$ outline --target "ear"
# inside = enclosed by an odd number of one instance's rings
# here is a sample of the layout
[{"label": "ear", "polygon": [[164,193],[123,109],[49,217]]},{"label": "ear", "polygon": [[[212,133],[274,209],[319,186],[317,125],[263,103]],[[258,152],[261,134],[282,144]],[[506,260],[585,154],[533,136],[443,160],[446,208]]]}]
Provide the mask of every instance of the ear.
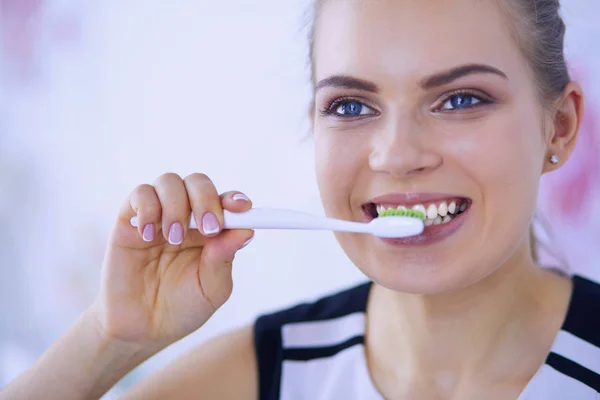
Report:
[{"label": "ear", "polygon": [[[551,121],[551,126],[550,133],[547,144],[547,152],[543,170],[544,173],[558,169],[562,165],[568,160],[575,147],[584,111],[583,92],[581,86],[575,82],[570,82],[566,87],[561,97],[555,104]],[[559,160],[558,164],[554,164],[550,161],[552,156],[557,156]]]}]

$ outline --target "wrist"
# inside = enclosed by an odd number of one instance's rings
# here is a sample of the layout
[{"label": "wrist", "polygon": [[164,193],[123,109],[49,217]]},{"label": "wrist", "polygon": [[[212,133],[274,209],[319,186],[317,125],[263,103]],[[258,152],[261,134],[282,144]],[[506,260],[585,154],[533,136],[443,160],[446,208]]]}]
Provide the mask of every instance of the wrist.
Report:
[{"label": "wrist", "polygon": [[160,351],[167,346],[163,344],[145,341],[125,340],[121,338],[113,336],[106,328],[102,321],[102,316],[95,304],[83,313],[80,321],[83,328],[88,333],[95,343],[99,353],[103,355],[107,362],[111,362],[114,367],[120,364],[133,368]]}]

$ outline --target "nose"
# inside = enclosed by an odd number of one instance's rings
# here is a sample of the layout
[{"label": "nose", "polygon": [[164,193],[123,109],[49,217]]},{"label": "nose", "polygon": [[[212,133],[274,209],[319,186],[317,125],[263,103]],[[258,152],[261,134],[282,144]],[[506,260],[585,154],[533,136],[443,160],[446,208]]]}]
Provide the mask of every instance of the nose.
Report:
[{"label": "nose", "polygon": [[429,173],[439,168],[443,162],[443,157],[436,148],[434,140],[425,128],[416,123],[409,123],[405,121],[394,121],[377,133],[373,135],[373,144],[369,159],[370,167],[373,171],[387,173],[399,178],[403,178],[416,175]]}]

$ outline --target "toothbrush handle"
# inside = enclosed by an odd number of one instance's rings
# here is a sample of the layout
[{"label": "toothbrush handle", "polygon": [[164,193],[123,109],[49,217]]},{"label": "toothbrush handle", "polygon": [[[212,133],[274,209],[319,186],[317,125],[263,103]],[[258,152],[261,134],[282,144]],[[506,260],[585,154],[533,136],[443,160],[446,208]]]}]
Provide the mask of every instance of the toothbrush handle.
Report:
[{"label": "toothbrush handle", "polygon": [[338,220],[313,215],[301,212],[287,210],[269,209],[253,208],[246,212],[242,213],[232,213],[224,210],[224,229],[292,229],[315,230],[330,230],[345,229],[349,226],[355,226],[352,222]]},{"label": "toothbrush handle", "polygon": [[[224,210],[224,229],[287,229],[310,230],[329,230],[351,232],[364,233],[368,232],[367,224],[311,215],[306,213],[288,210],[269,209],[253,208],[246,212],[242,213],[234,213]],[[189,225],[190,229],[198,229],[193,213]],[[137,217],[133,217],[130,222],[132,226],[137,227]]]},{"label": "toothbrush handle", "polygon": [[224,229],[279,229],[298,225],[303,226],[308,222],[315,218],[315,217],[299,212],[282,210],[253,208],[246,212],[242,213],[234,213],[224,210]]},{"label": "toothbrush handle", "polygon": [[[243,213],[234,213],[224,210],[224,229],[287,229],[310,230],[340,230],[356,232],[365,232],[364,224],[332,219],[325,217],[316,216],[306,213],[288,210],[270,209],[253,208],[248,211]],[[192,214],[190,228],[197,228],[195,221]]]}]

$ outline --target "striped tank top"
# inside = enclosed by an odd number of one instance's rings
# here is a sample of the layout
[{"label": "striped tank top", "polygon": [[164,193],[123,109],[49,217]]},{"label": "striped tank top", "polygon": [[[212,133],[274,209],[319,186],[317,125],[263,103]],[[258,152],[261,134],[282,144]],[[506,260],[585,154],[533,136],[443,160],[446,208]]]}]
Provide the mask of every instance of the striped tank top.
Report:
[{"label": "striped tank top", "polygon": [[[254,324],[255,344],[258,364],[260,400],[309,400],[383,400],[371,380],[364,352],[365,314],[368,294],[372,284],[370,282],[323,298],[313,303],[301,305],[258,318]],[[517,400],[600,400],[600,285],[580,276],[573,276],[574,289],[566,318],[552,346],[544,365],[539,369]]]}]

